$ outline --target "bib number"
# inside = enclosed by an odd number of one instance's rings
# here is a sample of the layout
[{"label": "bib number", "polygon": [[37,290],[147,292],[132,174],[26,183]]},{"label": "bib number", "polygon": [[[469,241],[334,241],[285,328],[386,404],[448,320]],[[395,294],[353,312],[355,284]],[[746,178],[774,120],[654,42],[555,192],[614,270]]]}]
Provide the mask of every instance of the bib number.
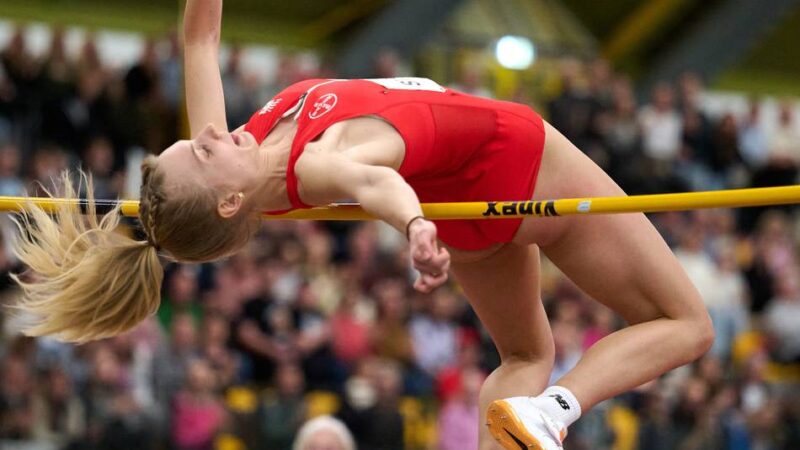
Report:
[{"label": "bib number", "polygon": [[422,91],[445,92],[445,88],[430,79],[417,77],[399,77],[397,78],[390,78],[368,79],[367,80],[383,86],[385,88],[393,90],[417,90]]}]

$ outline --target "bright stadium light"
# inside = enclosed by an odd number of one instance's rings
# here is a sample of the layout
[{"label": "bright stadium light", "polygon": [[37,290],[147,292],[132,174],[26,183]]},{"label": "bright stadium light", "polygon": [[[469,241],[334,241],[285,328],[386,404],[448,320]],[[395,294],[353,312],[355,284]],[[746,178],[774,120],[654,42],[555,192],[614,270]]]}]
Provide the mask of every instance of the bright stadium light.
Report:
[{"label": "bright stadium light", "polygon": [[517,70],[524,70],[531,66],[535,59],[535,48],[531,40],[525,37],[507,35],[499,39],[496,45],[495,54],[498,61],[505,68]]}]

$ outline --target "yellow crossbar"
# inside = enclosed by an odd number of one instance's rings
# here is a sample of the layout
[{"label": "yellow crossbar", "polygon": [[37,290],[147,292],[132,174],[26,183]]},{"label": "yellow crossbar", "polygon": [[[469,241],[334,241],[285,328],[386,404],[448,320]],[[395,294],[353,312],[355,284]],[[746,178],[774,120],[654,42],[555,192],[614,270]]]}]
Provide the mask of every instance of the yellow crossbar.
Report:
[{"label": "yellow crossbar", "polygon": [[[779,187],[739,189],[713,191],[616,197],[576,198],[572,199],[450,203],[429,203],[421,205],[426,218],[443,220],[454,219],[492,219],[639,212],[656,212],[713,208],[732,208],[800,203],[800,186],[783,186]],[[356,204],[333,204],[328,206],[297,210],[282,214],[264,214],[263,219],[292,220],[372,220],[376,219]],[[58,204],[69,202],[79,210],[89,207],[85,201],[34,197],[0,197],[0,212],[19,212],[27,204],[32,203],[49,211]],[[94,206],[101,211],[108,211],[120,202],[122,214],[128,216],[137,216],[139,202],[134,200],[113,201],[97,200]]]}]

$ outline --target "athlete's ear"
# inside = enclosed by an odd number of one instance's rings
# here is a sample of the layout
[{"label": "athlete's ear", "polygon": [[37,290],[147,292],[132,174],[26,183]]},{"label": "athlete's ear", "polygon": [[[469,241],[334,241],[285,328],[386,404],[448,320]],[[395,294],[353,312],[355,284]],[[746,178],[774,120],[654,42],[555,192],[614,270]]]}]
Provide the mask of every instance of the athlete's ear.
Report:
[{"label": "athlete's ear", "polygon": [[229,218],[234,216],[240,209],[243,203],[244,195],[241,191],[237,193],[231,193],[227,195],[222,199],[218,205],[218,212],[222,218]]}]

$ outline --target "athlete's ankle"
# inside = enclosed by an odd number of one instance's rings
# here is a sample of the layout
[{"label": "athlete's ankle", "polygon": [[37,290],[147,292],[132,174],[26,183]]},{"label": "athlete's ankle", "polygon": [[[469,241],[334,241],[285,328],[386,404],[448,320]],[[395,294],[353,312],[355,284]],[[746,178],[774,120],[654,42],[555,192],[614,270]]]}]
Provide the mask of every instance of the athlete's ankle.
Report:
[{"label": "athlete's ankle", "polygon": [[540,395],[532,398],[533,403],[544,412],[560,423],[566,428],[579,419],[581,415],[581,407],[577,399],[569,389],[561,386],[550,386]]}]

